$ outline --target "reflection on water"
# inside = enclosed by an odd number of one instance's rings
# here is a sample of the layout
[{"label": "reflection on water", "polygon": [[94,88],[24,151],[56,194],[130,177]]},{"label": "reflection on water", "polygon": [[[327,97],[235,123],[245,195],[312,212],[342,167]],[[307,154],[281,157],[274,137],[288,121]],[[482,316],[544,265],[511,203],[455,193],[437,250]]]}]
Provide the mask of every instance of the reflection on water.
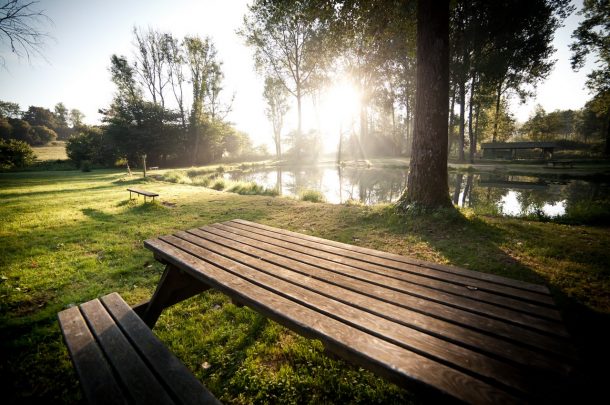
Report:
[{"label": "reflection on water", "polygon": [[[537,214],[553,217],[564,215],[570,204],[610,198],[610,188],[608,184],[577,180],[569,180],[527,176],[497,175],[482,173],[449,173],[449,195],[455,205],[462,207],[470,207],[480,212],[492,213],[510,216]],[[235,181],[252,181],[265,187],[277,189],[282,196],[297,196],[301,190],[311,189],[322,192],[328,202],[337,204],[353,200],[369,205],[396,201],[406,187],[407,173],[406,169],[341,167],[329,166],[313,166],[293,169],[269,169],[252,172],[233,172],[225,173],[224,178]]]}]

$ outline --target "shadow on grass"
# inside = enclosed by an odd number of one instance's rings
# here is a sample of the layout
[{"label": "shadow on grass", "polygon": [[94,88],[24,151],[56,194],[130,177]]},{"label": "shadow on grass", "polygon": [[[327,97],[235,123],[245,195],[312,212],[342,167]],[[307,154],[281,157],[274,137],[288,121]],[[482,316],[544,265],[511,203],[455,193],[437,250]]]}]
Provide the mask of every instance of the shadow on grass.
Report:
[{"label": "shadow on grass", "polygon": [[[564,286],[554,283],[543,274],[539,274],[520,260],[521,242],[517,239],[524,238],[528,243],[538,246],[531,254],[541,254],[540,249],[549,248],[544,254],[551,255],[556,252],[561,252],[561,246],[548,247],[548,236],[542,229],[517,220],[497,226],[478,218],[468,218],[456,209],[425,214],[417,214],[397,215],[389,208],[383,212],[388,232],[415,236],[425,242],[455,265],[473,270],[491,273],[519,280],[547,285],[562,315],[565,324],[580,355],[573,381],[573,390],[570,394],[571,399],[597,399],[607,383],[607,366],[610,361],[610,350],[607,345],[610,340],[610,314],[599,312],[585,305],[569,295]],[[605,267],[605,255],[581,257],[576,258],[601,268]],[[576,287],[586,289],[586,285]],[[553,279],[563,281],[561,277]]]},{"label": "shadow on grass", "polygon": [[59,194],[67,194],[72,193],[76,194],[87,193],[91,191],[97,191],[102,190],[113,189],[117,187],[110,185],[106,185],[104,186],[100,186],[84,188],[79,188],[57,189],[42,191],[37,191],[18,193],[3,193],[1,194],[3,198],[9,198],[46,197],[50,197],[50,195]]}]

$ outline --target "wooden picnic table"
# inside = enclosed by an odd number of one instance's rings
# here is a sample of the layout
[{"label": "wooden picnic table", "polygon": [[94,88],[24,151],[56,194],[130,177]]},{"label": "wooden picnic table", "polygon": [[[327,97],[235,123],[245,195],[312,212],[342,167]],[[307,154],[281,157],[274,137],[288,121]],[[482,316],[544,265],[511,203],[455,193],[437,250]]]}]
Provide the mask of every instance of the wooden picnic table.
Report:
[{"label": "wooden picnic table", "polygon": [[351,362],[369,369],[406,388],[418,389],[436,399],[463,401],[473,403],[498,403],[564,401],[570,390],[576,354],[547,287],[459,268],[426,262],[406,257],[319,238],[242,220],[234,220],[189,230],[145,241],[145,246],[153,252],[156,259],[166,264],[166,269],[150,302],[135,309],[149,326],[153,327],[162,309],[212,287],[304,336],[321,340],[327,350]]}]

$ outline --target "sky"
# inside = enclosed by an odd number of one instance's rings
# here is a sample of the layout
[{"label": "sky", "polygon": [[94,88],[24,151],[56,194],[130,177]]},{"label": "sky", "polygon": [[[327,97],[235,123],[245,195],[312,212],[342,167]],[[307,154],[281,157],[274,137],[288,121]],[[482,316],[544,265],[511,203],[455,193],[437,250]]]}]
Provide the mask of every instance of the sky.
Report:
[{"label": "sky", "polygon": [[[97,110],[110,105],[115,88],[110,80],[109,68],[111,54],[120,54],[134,60],[133,27],[153,28],[172,33],[179,38],[188,35],[208,36],[215,42],[225,75],[224,90],[227,97],[235,95],[232,112],[227,118],[239,129],[249,134],[256,144],[271,144],[271,127],[264,115],[263,85],[261,78],[254,70],[253,53],[236,33],[247,10],[248,0],[175,0],[169,1],[143,0],[41,0],[39,6],[53,22],[43,27],[53,38],[48,40],[43,52],[45,59],[35,57],[29,61],[17,58],[4,47],[0,47],[0,53],[6,60],[6,69],[0,68],[0,100],[18,102],[24,111],[31,105],[46,107],[52,110],[55,103],[62,102],[70,109],[77,108],[85,113],[85,123],[98,124],[101,117]],[[573,72],[569,64],[571,35],[581,17],[574,14],[566,20],[565,26],[556,33],[553,44],[557,51],[554,56],[557,62],[548,79],[539,85],[536,97],[523,104],[513,101],[510,108],[519,122],[525,122],[538,103],[549,112],[558,109],[580,109],[590,97],[584,85],[586,77],[592,66],[590,62],[579,72]],[[286,119],[286,130],[296,126],[294,108]],[[577,7],[581,8],[581,1],[576,1]]]}]

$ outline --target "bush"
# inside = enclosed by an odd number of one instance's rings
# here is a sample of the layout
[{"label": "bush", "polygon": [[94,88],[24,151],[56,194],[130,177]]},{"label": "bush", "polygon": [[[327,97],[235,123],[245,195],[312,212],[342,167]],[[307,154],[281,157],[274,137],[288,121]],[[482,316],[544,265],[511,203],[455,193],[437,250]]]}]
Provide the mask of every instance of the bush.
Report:
[{"label": "bush", "polygon": [[243,195],[262,195],[277,196],[278,194],[277,190],[264,188],[264,187],[253,182],[237,182],[232,185],[227,191]]},{"label": "bush", "polygon": [[308,201],[316,203],[325,202],[326,200],[323,193],[319,191],[315,190],[304,190],[299,193],[299,198],[304,201]]},{"label": "bush", "polygon": [[34,163],[35,157],[34,150],[25,142],[12,139],[7,141],[0,139],[0,168],[6,169],[26,167]]},{"label": "bush", "polygon": [[183,184],[191,184],[192,182],[190,178],[182,171],[174,170],[175,171],[169,171],[167,172],[162,176],[162,180],[174,183]]},{"label": "bush", "polygon": [[111,166],[115,163],[117,156],[112,143],[101,129],[93,127],[81,128],[81,132],[70,137],[66,144],[66,152],[69,158],[75,163],[77,167],[81,167],[81,162],[86,160],[93,164],[107,166]]},{"label": "bush", "polygon": [[57,139],[57,133],[51,129],[45,126],[32,126],[33,137],[33,141],[32,145],[41,146],[39,145],[44,145],[48,143]]},{"label": "bush", "polygon": [[224,179],[220,178],[213,183],[212,188],[219,191],[220,191],[224,190],[226,187],[226,183]]},{"label": "bush", "polygon": [[81,171],[84,172],[90,172],[91,170],[91,162],[88,160],[82,160],[80,164]]}]

